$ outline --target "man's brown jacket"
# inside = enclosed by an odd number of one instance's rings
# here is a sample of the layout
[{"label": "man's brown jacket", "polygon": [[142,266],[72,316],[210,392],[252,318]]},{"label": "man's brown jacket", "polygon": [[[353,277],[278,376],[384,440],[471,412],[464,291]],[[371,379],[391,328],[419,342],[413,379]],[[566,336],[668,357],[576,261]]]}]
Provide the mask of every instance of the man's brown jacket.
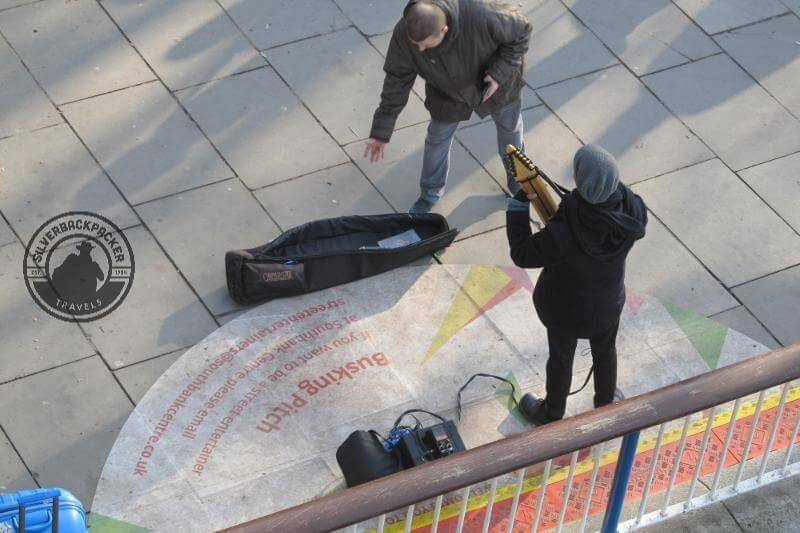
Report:
[{"label": "man's brown jacket", "polygon": [[[385,77],[380,104],[374,116],[370,137],[386,142],[390,140],[398,115],[406,104],[417,74],[426,80],[425,105],[435,120],[454,122],[468,119],[473,111],[483,117],[519,98],[524,81],[522,77],[524,61],[532,28],[525,17],[506,3],[492,0],[426,0],[444,9],[447,17],[448,31],[442,43],[435,48],[421,52],[409,41],[404,17],[395,26],[384,65]],[[491,75],[500,85],[497,91],[486,103],[481,103],[481,91],[485,74]],[[412,0],[404,10],[404,16],[410,6],[420,0]]]}]

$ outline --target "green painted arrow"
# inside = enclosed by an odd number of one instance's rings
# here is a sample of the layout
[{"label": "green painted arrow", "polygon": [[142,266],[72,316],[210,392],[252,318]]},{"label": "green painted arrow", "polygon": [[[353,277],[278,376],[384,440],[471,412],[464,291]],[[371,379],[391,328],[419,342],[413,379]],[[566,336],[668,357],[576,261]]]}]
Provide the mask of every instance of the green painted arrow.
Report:
[{"label": "green painted arrow", "polygon": [[666,302],[661,302],[684,333],[690,342],[700,354],[711,369],[717,368],[722,348],[728,332],[728,327],[694,312]]},{"label": "green painted arrow", "polygon": [[90,513],[90,529],[92,533],[146,533],[151,531],[149,529],[109,517],[95,513]]}]

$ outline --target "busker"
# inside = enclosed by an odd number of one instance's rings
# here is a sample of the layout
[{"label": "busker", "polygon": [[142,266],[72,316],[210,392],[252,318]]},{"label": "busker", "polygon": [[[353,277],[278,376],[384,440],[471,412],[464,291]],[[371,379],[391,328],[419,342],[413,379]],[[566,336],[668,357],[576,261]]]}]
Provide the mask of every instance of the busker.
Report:
[{"label": "busker", "polygon": [[620,317],[625,301],[625,260],[635,241],[644,236],[647,219],[646,207],[641,198],[620,182],[617,164],[613,156],[599,146],[585,145],[576,152],[573,162],[576,189],[564,196],[557,211],[541,231],[532,234],[529,219],[529,199],[522,190],[507,202],[507,229],[511,258],[517,266],[525,268],[543,267],[535,287],[533,299],[536,312],[547,330],[549,356],[546,367],[546,397],[543,401],[526,394],[519,406],[522,414],[537,426],[563,418],[572,378],[572,366],[578,338],[589,338],[594,366],[595,408],[613,402],[616,385],[617,366],[616,341]]},{"label": "busker", "polygon": [[[444,192],[449,168],[450,150],[454,133],[460,121],[468,120],[474,110],[482,119],[490,113],[496,125],[499,154],[503,156],[507,143],[523,148],[523,125],[521,115],[524,59],[532,29],[527,20],[507,3],[491,0],[411,0],[405,8],[402,19],[395,26],[384,65],[385,77],[380,104],[374,115],[370,136],[363,154],[374,162],[383,159],[385,146],[390,140],[398,115],[406,104],[416,76],[424,77],[426,92],[425,105],[431,115],[426,137],[420,181],[421,196],[408,211],[413,213],[429,212]],[[509,179],[508,185],[512,195],[519,190],[519,184]]]}]

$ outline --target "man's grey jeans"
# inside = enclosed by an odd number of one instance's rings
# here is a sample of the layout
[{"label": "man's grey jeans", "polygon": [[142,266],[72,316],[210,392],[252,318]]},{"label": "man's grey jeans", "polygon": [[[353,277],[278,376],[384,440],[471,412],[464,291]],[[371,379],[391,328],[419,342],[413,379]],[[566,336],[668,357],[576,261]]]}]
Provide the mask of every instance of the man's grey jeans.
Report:
[{"label": "man's grey jeans", "polygon": [[[420,180],[421,198],[431,204],[436,203],[441,197],[445,189],[449,169],[452,140],[459,122],[446,122],[431,120],[426,135],[422,170]],[[519,99],[498,110],[491,115],[496,126],[497,134],[498,152],[502,158],[505,153],[505,145],[512,144],[524,151],[523,124],[521,113],[522,103]],[[508,175],[507,182],[509,190],[513,196],[520,188],[519,184]]]}]

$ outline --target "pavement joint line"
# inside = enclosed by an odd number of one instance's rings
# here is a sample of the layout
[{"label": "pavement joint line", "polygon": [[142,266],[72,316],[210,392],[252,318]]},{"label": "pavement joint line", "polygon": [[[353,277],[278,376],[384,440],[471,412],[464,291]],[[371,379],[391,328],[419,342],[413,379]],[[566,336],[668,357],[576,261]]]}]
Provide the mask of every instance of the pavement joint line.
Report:
[{"label": "pavement joint line", "polygon": [[182,87],[171,89],[168,86],[167,89],[174,93],[186,91],[224,80],[253,72],[258,70],[271,68],[275,68],[267,62],[264,57],[266,64],[250,68],[225,75],[212,78],[208,80],[199,82]]},{"label": "pavement joint line", "polygon": [[34,133],[40,131],[50,128],[58,126],[63,124],[63,122],[55,122],[57,123],[50,124],[27,130],[22,130],[18,131],[6,136],[0,137],[0,142],[14,137],[30,133]]},{"label": "pavement joint line", "polygon": [[[116,372],[140,365],[160,358],[169,356],[182,351],[186,351],[191,348],[198,343],[194,343],[194,344],[181,347],[164,353],[146,358],[129,364],[123,365],[112,370],[112,372]],[[236,312],[235,310],[230,313]]]},{"label": "pavement joint line", "polygon": [[104,96],[121,92],[130,89],[153,83],[157,83],[159,80],[157,77],[152,79],[137,83],[127,86],[82,97],[72,100],[57,104],[58,109],[59,108],[73,104],[78,103],[98,97]]},{"label": "pavement joint line", "polygon": [[777,156],[771,159],[766,160],[740,169],[736,171],[737,173],[746,171],[754,168],[758,166],[773,162],[778,160],[800,154],[800,150],[793,152],[783,155]]},{"label": "pavement joint line", "polygon": [[474,237],[482,236],[497,230],[505,228],[505,224],[500,226],[495,227],[464,237],[455,239],[453,242],[456,243],[460,243],[468,240]]},{"label": "pavement joint line", "polygon": [[[305,173],[268,184],[259,186],[251,189],[247,188],[253,192],[260,192],[275,186],[292,182],[312,175],[317,173],[326,171],[351,164],[350,160],[345,162],[339,163]],[[364,141],[355,141],[353,144]]]},{"label": "pavement joint line", "polygon": [[720,51],[710,54],[688,61],[666,67],[642,74],[637,76],[641,79],[653,75],[661,73],[680,67],[688,65],[699,62],[706,59],[720,55],[726,54],[726,52],[715,42],[720,49]]},{"label": "pavement joint line", "polygon": [[33,480],[37,487],[41,487],[38,477],[39,477],[38,473],[34,473],[28,465],[24,458],[17,447],[14,443],[10,436],[1,423],[0,424],[0,433],[4,436],[6,440],[14,451],[27,472],[32,480]]},{"label": "pavement joint line", "polygon": [[341,32],[355,27],[352,23],[350,25],[327,32],[318,33],[313,35],[304,37],[290,41],[274,45],[269,46],[261,49],[256,48],[263,55],[264,52],[268,52],[282,47],[291,45],[299,43],[320,37],[329,35]]},{"label": "pavement joint line", "polygon": [[175,192],[170,193],[154,198],[142,201],[131,205],[135,207],[143,206],[155,202],[175,197],[184,194],[196,191],[200,189],[220,184],[232,180],[236,180],[238,176],[233,175],[210,182],[195,186]]},{"label": "pavement joint line", "polygon": [[726,33],[730,33],[756,25],[765,22],[769,21],[789,15],[793,15],[793,11],[787,6],[781,2],[781,4],[785,7],[786,11],[782,13],[774,15],[755,21],[750,22],[737,26],[723,30],[712,33],[708,33],[709,36],[712,37]]},{"label": "pavement joint line", "polygon": [[701,161],[694,162],[651,176],[645,178],[637,181],[628,186],[631,187],[663,177],[673,173],[689,169],[695,166],[697,166],[720,158],[714,154],[710,157]]},{"label": "pavement joint line", "polygon": [[[602,72],[618,66],[622,64],[615,54],[614,57],[617,61],[616,63],[571,76],[557,81],[538,86],[534,86],[530,84],[526,83],[530,88],[536,92],[541,89],[548,88],[565,82],[570,81]],[[541,97],[537,94],[541,101]]]},{"label": "pavement joint line", "polygon": [[5,8],[0,9],[0,13],[6,12],[15,9],[23,7],[29,5],[41,2],[44,0],[31,0],[31,1],[13,6],[12,6]]},{"label": "pavement joint line", "polygon": [[800,267],[800,263],[787,266],[780,269],[757,277],[750,280],[739,283],[730,287],[733,290],[741,287],[745,285],[759,281],[773,275],[781,273],[795,268]]},{"label": "pavement joint line", "polygon": [[53,371],[69,365],[90,359],[93,357],[98,357],[102,358],[99,353],[96,351],[86,356],[83,356],[74,360],[58,364],[48,368],[42,369],[23,375],[1,382],[0,383],[0,387],[11,383],[29,378],[47,372]]},{"label": "pavement joint line", "polygon": [[91,335],[85,330],[83,323],[77,322],[77,326],[82,332],[100,360],[106,368],[114,381],[115,381],[120,389],[131,404],[131,406],[135,407],[136,403],[125,388],[119,378],[114,372],[109,363],[102,355],[99,349],[94,342]]}]

